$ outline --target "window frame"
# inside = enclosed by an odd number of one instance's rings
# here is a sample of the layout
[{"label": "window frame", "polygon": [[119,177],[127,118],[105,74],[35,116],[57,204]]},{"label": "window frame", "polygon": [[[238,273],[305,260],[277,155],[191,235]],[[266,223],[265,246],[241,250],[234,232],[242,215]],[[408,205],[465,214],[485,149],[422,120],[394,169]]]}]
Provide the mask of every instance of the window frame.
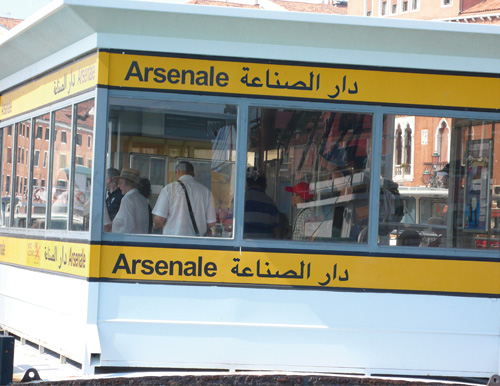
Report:
[{"label": "window frame", "polygon": [[[372,168],[371,172],[369,237],[366,245],[358,245],[339,243],[294,243],[294,249],[310,253],[321,253],[334,250],[340,252],[382,253],[392,255],[414,253],[403,247],[382,246],[377,244],[378,216],[379,207],[377,193],[380,187],[380,182],[377,177],[380,173],[381,163],[383,120],[384,115],[413,115],[456,118],[500,120],[500,113],[477,111],[461,111],[449,109],[430,109],[411,107],[353,104],[337,104],[309,101],[299,101],[263,98],[252,99],[237,97],[226,97],[126,90],[97,90],[50,106],[16,118],[2,122],[2,129],[21,121],[55,111],[63,107],[76,104],[94,98],[96,110],[94,127],[107,127],[107,111],[110,97],[122,97],[142,99],[182,101],[196,103],[231,104],[237,106],[237,125],[238,129],[236,166],[235,203],[241,202],[244,195],[248,127],[247,126],[249,107],[261,107],[335,111],[372,114],[373,118],[372,139]],[[234,208],[235,220],[235,232],[232,239],[159,237],[147,235],[134,235],[134,243],[149,245],[153,244],[168,246],[174,244],[187,246],[198,245],[215,245],[219,247],[265,248],[271,250],[289,249],[289,243],[285,241],[243,240],[243,207],[236,204]],[[93,165],[105,165],[106,154],[107,130],[95,131],[93,155]],[[107,241],[130,242],[130,236],[105,233],[95,228],[89,232],[71,231],[71,237],[86,239],[90,237]],[[104,194],[104,172],[99,167],[92,169],[94,195]],[[441,248],[438,250],[443,256],[466,257],[470,254],[470,250]],[[96,210],[101,204],[94,199],[92,221],[102,221],[102,214]],[[436,251],[432,249],[418,248],[418,254],[424,256],[434,256]],[[482,256],[498,258],[498,251],[482,251]],[[61,236],[61,231],[44,230],[42,234]],[[31,128],[32,132],[31,141],[35,142],[37,128],[32,124]],[[30,158],[34,158],[32,146]],[[41,185],[45,182],[42,178]],[[100,92],[101,98],[97,98]]]},{"label": "window frame", "polygon": [[[51,123],[52,113],[62,108],[69,106],[74,106],[79,103],[94,99],[94,105],[95,107],[97,90],[92,90],[83,94],[60,101],[48,106],[34,110],[6,120],[0,123],[0,133],[7,132],[7,127],[14,126],[14,131],[13,135],[17,135],[16,127],[21,123],[30,120],[30,128],[25,128],[26,137],[29,138],[30,150],[26,149],[29,155],[29,176],[27,181],[30,181],[27,191],[28,199],[28,210],[27,223],[31,222],[31,217],[33,181],[34,177],[33,171],[35,158],[35,153],[38,153],[38,167],[41,167],[40,158],[40,153],[44,151],[43,146],[35,150],[35,141],[45,139],[45,134],[43,130],[43,126],[35,126],[35,118],[49,114],[49,128],[53,124]],[[69,231],[67,226],[67,230],[35,229],[26,229],[28,233],[35,235],[51,237],[68,237],[75,239],[88,240],[90,237],[90,231]],[[49,173],[41,178],[40,186],[49,190],[52,176],[49,169]],[[0,232],[19,232],[19,228],[11,228],[9,224],[9,227],[2,227]],[[5,173],[5,177],[0,168],[0,184],[4,184],[4,179],[7,175],[10,179],[10,174]],[[10,187],[12,192],[14,180],[12,177]],[[17,151],[10,150],[14,153],[13,156],[17,157]],[[50,155],[53,150],[49,148],[48,154]],[[47,215],[50,209],[47,209],[45,219],[47,219]],[[94,118],[94,132],[96,125],[96,121]],[[39,129],[41,136],[36,135]],[[100,103],[107,103],[104,99]],[[93,151],[91,156],[96,157]],[[68,215],[68,223],[70,222],[69,213]],[[14,140],[13,144],[17,145]],[[2,136],[1,141],[4,141]]]},{"label": "window frame", "polygon": [[[382,253],[390,255],[417,253],[403,247],[378,245],[379,194],[380,182],[377,177],[381,170],[383,118],[387,114],[459,118],[472,119],[489,119],[500,120],[500,113],[474,111],[462,111],[447,109],[428,109],[417,107],[408,107],[355,104],[333,104],[311,101],[301,101],[261,98],[249,99],[233,97],[222,97],[202,95],[187,95],[171,93],[159,93],[147,91],[121,90],[109,90],[108,98],[127,98],[148,100],[181,101],[197,103],[222,103],[236,105],[238,109],[237,123],[238,127],[236,169],[235,202],[242,202],[244,197],[248,124],[248,110],[252,107],[260,107],[334,111],[373,114],[372,141],[372,161],[369,218],[369,235],[367,244],[339,243],[315,243],[294,241],[294,249],[310,253],[323,253],[334,250],[339,252]],[[248,249],[256,248],[274,250],[290,249],[289,240],[243,240],[244,205],[236,205],[234,209],[234,234],[232,239],[179,237],[147,235],[133,235],[134,243],[141,245],[159,244],[167,246],[172,244],[189,246],[198,245],[216,245],[220,247],[240,247]],[[130,242],[130,235],[101,233],[102,241],[119,242]],[[443,255],[467,257],[471,250],[464,249],[439,248]],[[436,252],[433,248],[418,248],[418,254],[425,256],[434,256]],[[498,251],[482,251],[486,255],[498,258]],[[414,128],[412,128],[412,148],[414,145]],[[99,156],[94,162],[100,162]],[[100,145],[96,141],[96,148]]]}]

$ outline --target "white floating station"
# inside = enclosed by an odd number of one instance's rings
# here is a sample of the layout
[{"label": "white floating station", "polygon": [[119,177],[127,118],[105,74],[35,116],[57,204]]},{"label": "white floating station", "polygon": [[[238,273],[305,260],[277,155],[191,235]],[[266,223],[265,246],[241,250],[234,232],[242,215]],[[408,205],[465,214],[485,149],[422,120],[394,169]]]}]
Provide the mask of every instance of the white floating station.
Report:
[{"label": "white floating station", "polygon": [[[0,326],[10,333],[32,341],[81,364],[85,374],[117,367],[134,368],[301,371],[335,373],[488,377],[500,371],[500,256],[498,248],[478,248],[479,235],[498,239],[498,228],[480,222],[449,226],[440,248],[415,248],[384,243],[379,228],[381,176],[392,167],[392,147],[385,148],[388,117],[446,117],[455,122],[450,134],[449,159],[462,159],[464,152],[455,144],[487,137],[492,175],[485,183],[496,185],[495,122],[500,120],[500,29],[490,26],[268,11],[124,0],[59,0],[23,22],[0,39],[1,226],[0,231]],[[292,227],[294,212],[284,187],[299,181],[298,176],[316,178],[313,169],[321,163],[304,156],[301,162],[297,142],[325,126],[329,116],[362,118],[362,132],[346,131],[364,150],[355,181],[364,186],[364,236],[354,237],[351,229],[330,237],[336,221],[322,217],[329,235],[309,242],[283,238],[261,240],[248,238],[244,234],[246,166],[264,167],[279,211],[286,213]],[[152,208],[162,187],[174,180],[174,165],[181,159],[190,159],[209,181],[217,207],[217,233],[206,237],[180,237],[157,234],[116,234],[103,231],[106,168],[134,167],[147,175],[153,185]],[[493,194],[487,193],[483,206],[494,223]],[[474,123],[474,138],[461,130],[463,119]],[[214,147],[224,131],[230,148]],[[322,207],[342,201],[326,197]],[[336,183],[314,185],[333,189]]]}]

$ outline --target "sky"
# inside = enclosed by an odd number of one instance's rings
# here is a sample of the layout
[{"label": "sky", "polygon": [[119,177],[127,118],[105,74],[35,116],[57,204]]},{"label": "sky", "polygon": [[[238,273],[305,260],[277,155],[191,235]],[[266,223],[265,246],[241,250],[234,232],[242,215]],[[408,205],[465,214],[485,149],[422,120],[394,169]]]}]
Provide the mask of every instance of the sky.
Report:
[{"label": "sky", "polygon": [[51,0],[0,0],[0,17],[6,17],[20,19],[25,19],[45,6],[51,2]]}]

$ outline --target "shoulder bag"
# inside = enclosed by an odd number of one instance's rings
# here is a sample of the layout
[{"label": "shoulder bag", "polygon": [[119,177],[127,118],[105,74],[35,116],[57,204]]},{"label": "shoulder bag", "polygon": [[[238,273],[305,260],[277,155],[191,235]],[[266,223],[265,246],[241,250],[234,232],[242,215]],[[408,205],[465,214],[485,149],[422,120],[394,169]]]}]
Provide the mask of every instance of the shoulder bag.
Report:
[{"label": "shoulder bag", "polygon": [[178,182],[184,190],[187,203],[190,216],[194,230],[196,236],[200,236],[198,228],[196,224],[196,223],[193,212],[189,197],[187,190],[184,184],[180,181],[178,181]]}]

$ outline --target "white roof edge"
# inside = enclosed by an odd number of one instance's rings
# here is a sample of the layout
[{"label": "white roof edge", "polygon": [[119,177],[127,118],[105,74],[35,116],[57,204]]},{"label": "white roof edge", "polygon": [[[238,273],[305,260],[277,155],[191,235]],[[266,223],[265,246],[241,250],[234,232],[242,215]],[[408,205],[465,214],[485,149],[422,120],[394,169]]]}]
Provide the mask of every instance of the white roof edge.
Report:
[{"label": "white roof edge", "polygon": [[0,80],[0,93],[15,86],[24,82],[28,79],[37,76],[53,69],[61,65],[61,63],[68,62],[75,58],[86,54],[93,51],[97,48],[96,44],[97,38],[96,34],[93,34],[80,41],[74,43],[61,52],[57,52],[47,56],[46,58],[27,67],[21,69],[17,72]]},{"label": "white roof edge", "polygon": [[[384,58],[388,54],[402,53],[400,57],[413,60],[391,62],[393,66],[440,69],[463,71],[468,70],[470,63],[480,58],[482,63],[469,67],[481,72],[499,73],[500,56],[485,47],[477,51],[479,56],[475,57],[475,44],[481,39],[488,39],[489,46],[498,44],[500,31],[497,25],[476,25],[428,21],[273,11],[170,3],[151,0],[147,1],[115,0],[55,0],[0,38],[0,59],[3,53],[16,56],[21,62],[4,61],[5,66],[0,66],[0,91],[13,87],[24,79],[38,75],[77,54],[80,46],[81,53],[98,48],[121,48],[147,47],[153,52],[155,47],[170,47],[173,51],[227,56],[229,51],[242,57],[250,57],[256,55],[260,58],[310,61],[317,62],[336,60],[340,63],[375,65],[389,65]],[[219,23],[221,17],[230,26],[243,26],[242,34],[256,26],[266,26],[257,38],[245,35],[238,36],[243,40],[237,41],[220,33],[214,33],[210,39],[204,40],[203,31],[185,37],[185,45],[178,44],[185,35],[173,34],[161,35],[161,31],[148,29],[149,35],[138,33],[129,37],[130,25],[111,24],[107,18],[116,10],[121,10],[126,17],[139,17],[146,21],[156,12],[174,15],[201,16],[190,21],[198,23],[206,16]],[[461,34],[477,34],[473,39],[467,39],[471,54],[467,55],[456,49],[443,50],[436,40],[429,50],[421,37],[430,36],[435,37],[442,32],[448,42],[460,39]],[[287,28],[287,23],[304,23],[311,31],[302,38],[299,33],[291,34],[299,40],[292,41],[288,34],[271,39],[264,33],[275,30],[272,21],[284,21],[280,28]],[[39,45],[38,34],[44,31],[47,36],[54,36],[54,24],[58,20],[62,22],[62,28],[73,26],[75,22],[81,28],[73,28],[72,34],[60,34],[51,45]],[[391,40],[384,43],[380,50],[380,37],[397,36],[399,32],[419,42],[416,51],[400,46],[406,44],[399,38],[399,49]],[[330,32],[329,26],[345,38],[337,45],[324,38],[325,31]],[[296,57],[297,53],[290,52],[289,43],[301,48],[302,53],[309,52],[309,56]],[[32,45],[35,52],[25,59],[22,53],[28,44]],[[312,41],[314,31],[321,31],[323,39]],[[136,40],[149,36],[149,45]],[[460,62],[448,68],[449,63],[456,59]],[[353,28],[358,28],[361,34],[352,34]],[[94,23],[95,14],[102,17]],[[170,40],[175,42],[169,45],[162,44]],[[197,40],[203,40],[204,45],[197,44]],[[351,39],[360,46],[351,45]],[[228,48],[232,43],[237,49]],[[216,32],[216,28],[208,21]],[[441,58],[443,63],[437,64]]]},{"label": "white roof edge", "polygon": [[[295,12],[286,12],[270,10],[259,10],[243,8],[209,6],[172,3],[159,0],[144,0],[54,0],[37,12],[29,17],[5,34],[0,37],[0,47],[9,40],[14,39],[65,6],[74,7],[80,6],[90,8],[111,8],[149,12],[154,11],[188,14],[204,14],[208,16],[237,17],[248,19],[274,20],[309,23],[332,24],[348,26],[411,30],[415,29],[429,31],[463,32],[463,24],[443,22],[451,19],[425,20],[391,19],[375,17]],[[470,33],[500,34],[498,26],[475,24],[467,27]]]}]

